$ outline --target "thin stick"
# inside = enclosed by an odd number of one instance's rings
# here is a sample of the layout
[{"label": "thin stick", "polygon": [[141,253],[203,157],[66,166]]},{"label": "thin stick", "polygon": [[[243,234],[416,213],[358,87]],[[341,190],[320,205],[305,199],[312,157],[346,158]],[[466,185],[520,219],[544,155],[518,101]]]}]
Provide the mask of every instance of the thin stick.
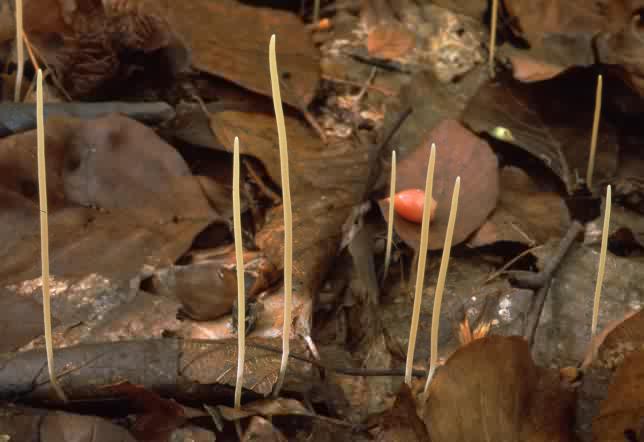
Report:
[{"label": "thin stick", "polygon": [[320,3],[320,0],[314,0],[313,17],[313,24],[315,24],[317,26],[319,23]]},{"label": "thin stick", "polygon": [[432,143],[425,185],[425,197],[423,209],[423,216],[422,220],[420,245],[418,253],[418,263],[416,273],[416,282],[410,334],[408,345],[405,374],[405,383],[411,386],[411,380],[416,340],[419,322],[425,271],[430,219],[430,212],[432,197],[434,168],[435,162],[435,145]]},{"label": "thin stick", "polygon": [[602,90],[603,82],[602,75],[599,75],[597,79],[596,93],[595,106],[592,130],[590,152],[586,177],[586,182],[589,189],[592,187],[592,183],[595,159],[599,123],[602,103]]},{"label": "thin stick", "polygon": [[44,121],[42,83],[42,70],[37,70],[37,101],[36,105],[37,127],[37,158],[40,212],[41,254],[42,277],[43,309],[45,340],[49,377],[52,385],[56,393],[61,400],[66,403],[67,399],[55,376],[53,353],[53,347],[51,317],[50,294],[49,284],[50,280],[49,267],[48,224],[48,215],[45,152]]},{"label": "thin stick", "polygon": [[458,202],[460,187],[460,177],[457,177],[454,187],[447,229],[437,283],[433,307],[430,342],[430,365],[429,372],[424,392],[426,394],[435,370],[438,356],[438,337],[440,317],[440,311],[447,271],[450,255],[454,228],[458,207]]},{"label": "thin stick", "polygon": [[394,218],[394,204],[396,181],[396,153],[394,149],[392,152],[390,182],[389,206],[388,215],[388,223],[386,247],[385,259],[382,280],[384,282],[387,276],[390,264],[392,245]]},{"label": "thin stick", "polygon": [[234,233],[235,250],[237,274],[237,284],[238,324],[237,328],[238,340],[238,351],[237,374],[235,389],[234,402],[235,408],[240,408],[241,402],[241,395],[243,383],[245,356],[245,315],[246,311],[245,302],[244,269],[242,237],[241,214],[240,189],[240,166],[239,139],[235,136],[234,143],[233,182],[233,211]]},{"label": "thin stick", "polygon": [[280,154],[284,227],[284,303],[282,345],[282,356],[279,376],[273,392],[274,398],[279,395],[286,373],[290,349],[291,318],[292,302],[292,214],[289,175],[287,142],[285,124],[280,91],[275,48],[275,35],[273,34],[270,39],[269,50],[269,62],[274,109],[276,117]]},{"label": "thin stick", "polygon": [[15,14],[16,18],[16,38],[17,60],[17,69],[15,86],[14,97],[15,102],[21,102],[21,89],[24,71],[24,58],[23,33],[23,7],[22,0],[16,0],[15,4],[16,8]]},{"label": "thin stick", "polygon": [[494,79],[495,73],[495,65],[494,61],[495,57],[496,33],[497,26],[498,6],[498,0],[493,0],[492,3],[491,26],[489,50],[489,69],[490,77]]},{"label": "thin stick", "polygon": [[600,256],[594,298],[593,312],[591,330],[591,335],[595,336],[597,327],[599,308],[600,299],[605,269],[607,250],[607,246],[611,208],[611,202],[612,196],[611,187],[610,184],[607,188],[602,236],[602,239],[600,251]]}]

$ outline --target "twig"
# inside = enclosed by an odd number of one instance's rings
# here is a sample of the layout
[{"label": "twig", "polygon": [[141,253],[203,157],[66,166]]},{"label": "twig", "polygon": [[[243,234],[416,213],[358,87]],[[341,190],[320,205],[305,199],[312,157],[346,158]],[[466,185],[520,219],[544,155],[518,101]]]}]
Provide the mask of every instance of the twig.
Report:
[{"label": "twig", "polygon": [[522,288],[527,288],[535,290],[541,288],[549,282],[553,275],[560,265],[563,259],[571,247],[577,236],[584,231],[583,225],[578,221],[574,220],[569,227],[565,235],[560,242],[555,254],[548,260],[542,271],[537,273],[524,271],[512,271],[507,273],[511,275],[512,281]]},{"label": "twig", "polygon": [[355,99],[353,105],[356,109],[360,101],[364,96],[367,91],[369,86],[372,82],[376,75],[377,71],[376,67],[372,67],[371,71],[369,76],[365,82],[362,86],[361,89]]},{"label": "twig", "polygon": [[516,256],[511,259],[500,268],[485,279],[482,284],[484,285],[489,283],[501,275],[511,266],[519,260],[525,256],[543,247],[544,246],[540,245],[525,250]]},{"label": "twig", "polygon": [[279,85],[285,89],[291,92],[291,96],[297,100],[297,108],[302,114],[311,127],[317,132],[324,144],[328,144],[328,139],[324,131],[317,121],[309,111],[306,104],[295,92],[293,88],[290,88],[282,78],[279,78]]},{"label": "twig", "polygon": [[326,75],[322,75],[322,79],[331,82],[353,86],[360,87],[365,86],[369,89],[380,93],[386,96],[390,97],[395,95],[395,92],[391,91],[391,90],[370,84],[364,85],[358,82],[344,79],[337,78]]},{"label": "twig", "polygon": [[277,205],[281,204],[282,201],[280,196],[266,185],[261,178],[250,161],[244,159],[242,162],[246,168],[248,173],[250,177],[253,181],[258,187],[261,192],[270,199],[271,199],[274,204]]},{"label": "twig", "polygon": [[538,290],[529,313],[526,328],[526,334],[525,336],[531,349],[533,346],[536,332],[547,296],[550,290],[551,280],[549,280]]},{"label": "twig", "polygon": [[[291,352],[289,358],[303,362],[309,363],[319,369],[344,375],[353,376],[377,377],[400,376],[405,376],[405,369],[375,369],[353,368],[340,367],[329,365],[323,362],[295,353]],[[276,353],[281,353],[283,349],[264,344],[253,342],[249,346]],[[413,369],[412,376],[421,378],[427,376],[427,371],[419,369]],[[207,340],[202,341],[207,342]]]}]

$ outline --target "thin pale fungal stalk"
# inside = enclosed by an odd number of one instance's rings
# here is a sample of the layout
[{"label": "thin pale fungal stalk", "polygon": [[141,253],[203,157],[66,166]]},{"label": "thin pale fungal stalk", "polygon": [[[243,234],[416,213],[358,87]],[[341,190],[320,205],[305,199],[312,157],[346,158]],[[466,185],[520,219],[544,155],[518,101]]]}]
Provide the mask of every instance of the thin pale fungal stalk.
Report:
[{"label": "thin pale fungal stalk", "polygon": [[24,69],[24,55],[23,32],[23,7],[22,0],[16,0],[15,4],[16,32],[17,65],[16,79],[15,83],[14,100],[16,102],[20,102],[21,98],[21,91]]},{"label": "thin pale fungal stalk", "polygon": [[441,305],[450,255],[455,221],[458,209],[458,201],[460,189],[460,177],[456,177],[451,204],[450,212],[439,272],[434,300],[431,329],[430,344],[430,366],[428,376],[424,390],[424,394],[426,394],[436,368],[438,353],[438,337]]},{"label": "thin pale fungal stalk", "polygon": [[496,33],[497,27],[498,5],[498,0],[492,0],[491,26],[490,38],[489,47],[489,69],[490,77],[494,79],[495,73],[495,65],[494,61],[495,57]]},{"label": "thin pale fungal stalk", "polygon": [[607,188],[602,235],[599,264],[594,297],[593,312],[591,330],[591,336],[595,336],[597,327],[601,291],[604,277],[607,249],[607,245],[610,219],[612,194],[610,184]]},{"label": "thin pale fungal stalk", "polygon": [[39,194],[40,214],[41,252],[43,307],[44,327],[46,351],[48,367],[48,371],[51,383],[56,393],[61,400],[66,402],[67,399],[55,376],[51,319],[49,259],[48,232],[48,216],[45,151],[44,121],[42,83],[42,70],[37,70],[37,101],[36,105],[37,127],[37,159]]},{"label": "thin pale fungal stalk", "polygon": [[278,396],[284,381],[286,373],[290,351],[290,345],[292,298],[292,213],[289,174],[287,142],[285,124],[280,91],[275,48],[275,35],[271,35],[269,47],[269,62],[272,92],[273,101],[278,133],[280,157],[284,227],[284,304],[282,342],[282,355],[279,376],[273,392],[274,397]]},{"label": "thin pale fungal stalk", "polygon": [[435,161],[435,153],[436,149],[433,143],[430,152],[425,187],[425,197],[423,209],[423,216],[422,220],[420,246],[418,252],[418,261],[416,273],[416,282],[410,334],[408,345],[405,373],[405,383],[411,386],[411,381],[416,340],[419,323],[423,287],[427,253],[432,195],[433,187],[433,180]]},{"label": "thin pale fungal stalk", "polygon": [[320,0],[314,0],[313,17],[313,24],[315,24],[317,26],[319,23],[320,2]]},{"label": "thin pale fungal stalk", "polygon": [[599,75],[597,79],[596,94],[593,122],[591,139],[590,152],[586,177],[586,182],[589,189],[592,187],[592,183],[596,151],[597,139],[602,103],[602,92],[603,82],[602,75]]},{"label": "thin pale fungal stalk", "polygon": [[240,164],[239,141],[238,137],[235,137],[234,142],[233,175],[233,210],[234,236],[236,263],[237,281],[237,305],[238,303],[237,316],[238,351],[237,374],[235,389],[234,402],[235,408],[240,408],[241,404],[241,397],[243,382],[245,355],[245,312],[246,314],[245,299],[244,270],[242,236],[240,191]]},{"label": "thin pale fungal stalk", "polygon": [[383,283],[385,281],[389,270],[392,246],[394,218],[394,205],[396,177],[396,154],[395,150],[392,150],[390,184],[388,219],[388,223],[384,269],[382,279]]}]

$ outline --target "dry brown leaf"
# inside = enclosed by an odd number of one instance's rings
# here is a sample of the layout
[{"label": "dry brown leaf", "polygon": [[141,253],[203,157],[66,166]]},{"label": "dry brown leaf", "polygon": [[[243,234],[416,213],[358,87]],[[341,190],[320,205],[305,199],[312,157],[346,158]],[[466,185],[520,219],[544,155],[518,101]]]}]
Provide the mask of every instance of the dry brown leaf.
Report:
[{"label": "dry brown leaf", "polygon": [[[634,440],[640,440],[644,435],[644,349],[628,354],[615,373],[608,389],[608,393],[601,405],[599,414],[593,421],[593,431],[594,441],[603,442]],[[627,439],[628,434],[636,437]]]},{"label": "dry brown leaf", "polygon": [[527,56],[515,55],[510,57],[510,61],[512,65],[514,78],[522,82],[528,83],[547,80],[558,75],[565,69],[561,66],[534,59]]},{"label": "dry brown leaf", "polygon": [[[575,182],[574,170],[586,170],[589,153],[588,145],[594,106],[597,77],[594,71],[586,69],[570,69],[550,80],[532,83],[522,83],[506,74],[499,74],[495,81],[482,86],[470,101],[462,116],[464,123],[477,133],[484,132],[526,151],[541,161],[561,179],[569,193],[573,193]],[[596,183],[611,179],[617,169],[618,136],[616,126],[606,119],[602,119],[598,138],[594,177]]]},{"label": "dry brown leaf", "polygon": [[[229,245],[221,248],[198,254],[193,262],[180,265],[176,265],[156,271],[150,282],[152,291],[178,298],[182,304],[182,313],[193,320],[209,320],[216,319],[231,312],[233,306],[237,298],[236,262],[234,251]],[[244,271],[246,287],[246,296],[249,301],[255,299],[260,293],[268,288],[279,277],[273,265],[259,252],[244,252]]]},{"label": "dry brown leaf", "polygon": [[508,241],[517,242],[531,247],[537,244],[541,244],[549,239],[563,236],[570,219],[567,207],[563,199],[557,193],[540,191],[534,180],[521,169],[514,167],[504,167],[500,173],[500,184],[501,192],[497,208],[482,228],[478,230],[467,244],[473,247],[478,247],[491,244],[499,241]]},{"label": "dry brown leaf", "polygon": [[606,327],[592,339],[583,362],[582,367],[587,369],[591,364],[613,369],[620,365],[624,359],[630,352],[644,350],[644,310],[629,312],[624,318],[614,321]]},{"label": "dry brown leaf", "polygon": [[[173,262],[189,248],[195,236],[216,218],[196,178],[191,175],[188,166],[175,149],[163,141],[150,129],[128,118],[114,115],[94,120],[48,120],[46,124],[46,155],[49,208],[49,229],[52,275],[64,277],[81,277],[95,273],[122,281],[128,281],[139,273],[144,263],[155,267]],[[7,284],[35,278],[40,274],[39,254],[40,240],[37,230],[38,220],[36,169],[34,163],[36,144],[35,130],[0,140],[0,206],[6,219],[0,226],[0,237],[5,245],[1,253],[0,279]]]},{"label": "dry brown leaf", "polygon": [[433,442],[522,441],[539,442],[572,440],[571,426],[573,394],[560,386],[559,373],[537,367],[532,360],[527,342],[523,338],[513,337],[489,336],[472,342],[456,351],[437,372],[430,386],[427,400],[424,406],[423,419]]},{"label": "dry brown leaf", "polygon": [[367,48],[370,55],[381,58],[395,60],[403,57],[409,53],[415,46],[415,38],[414,34],[401,24],[388,22],[379,24],[369,30],[367,41]]},{"label": "dry brown leaf", "polygon": [[394,403],[390,409],[375,417],[369,419],[370,426],[376,427],[371,432],[374,436],[376,441],[381,442],[424,442],[430,440],[423,422],[419,417],[416,410],[416,402],[410,389],[407,385],[403,383]]},{"label": "dry brown leaf", "polygon": [[192,0],[188,2],[179,2],[172,0],[143,0],[151,10],[161,10],[160,15],[167,17],[172,29],[185,39],[192,52],[193,67],[216,76],[222,77],[247,89],[267,96],[271,96],[270,79],[268,72],[268,43],[271,35],[276,34],[276,49],[280,76],[283,81],[281,93],[284,101],[296,107],[307,106],[314,97],[320,77],[319,54],[303,22],[293,13],[274,9],[253,7],[244,2],[232,0]]},{"label": "dry brown leaf", "polygon": [[[446,231],[454,182],[457,176],[461,177],[461,189],[453,239],[454,246],[464,241],[471,233],[481,226],[496,205],[499,193],[499,182],[496,156],[487,143],[475,135],[455,120],[444,120],[432,131],[419,148],[408,155],[399,163],[396,184],[397,191],[414,188],[424,188],[431,143],[436,143],[436,162],[432,197],[437,201],[437,208],[429,230],[429,250],[442,249]],[[415,249],[419,248],[421,224],[411,223],[396,214],[394,228],[405,242]],[[379,205],[384,218],[388,217],[388,201],[380,200]]]}]

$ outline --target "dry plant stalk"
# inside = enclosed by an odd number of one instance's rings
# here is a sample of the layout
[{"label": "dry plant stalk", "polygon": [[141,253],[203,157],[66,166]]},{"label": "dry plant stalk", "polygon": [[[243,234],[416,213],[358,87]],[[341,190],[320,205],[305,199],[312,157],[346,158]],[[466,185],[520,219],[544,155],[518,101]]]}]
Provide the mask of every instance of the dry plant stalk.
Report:
[{"label": "dry plant stalk", "polygon": [[14,96],[14,102],[21,102],[21,89],[24,72],[24,56],[23,33],[23,7],[22,0],[16,0],[15,6],[16,30],[17,67]]},{"label": "dry plant stalk", "polygon": [[49,259],[48,232],[48,216],[45,149],[44,122],[42,80],[42,70],[37,70],[37,100],[36,104],[37,128],[37,160],[39,193],[40,215],[41,250],[42,282],[44,329],[48,371],[51,383],[56,393],[61,400],[66,403],[67,399],[55,376],[53,353],[53,348],[51,318]]},{"label": "dry plant stalk", "polygon": [[233,183],[233,210],[234,236],[236,263],[237,283],[237,303],[238,325],[237,329],[238,339],[238,350],[237,375],[235,388],[234,403],[235,408],[240,408],[241,404],[241,394],[242,390],[245,358],[245,315],[246,311],[245,300],[244,269],[242,235],[241,216],[240,189],[240,164],[239,141],[238,137],[234,138]]},{"label": "dry plant stalk", "polygon": [[384,268],[382,279],[383,283],[386,279],[390,264],[392,245],[394,218],[394,205],[396,177],[396,154],[395,150],[392,150],[391,164],[390,185],[388,219],[389,220],[388,224]]},{"label": "dry plant stalk", "polygon": [[405,373],[405,383],[411,387],[411,380],[416,341],[419,322],[425,271],[429,231],[430,218],[435,160],[436,146],[432,143],[428,165],[425,187],[425,196],[421,229],[421,236],[419,250],[417,254],[418,260],[416,275],[416,282],[409,341],[408,346]]},{"label": "dry plant stalk", "polygon": [[498,0],[492,0],[491,26],[490,38],[489,49],[489,69],[490,77],[494,79],[495,73],[495,65],[494,61],[495,55],[496,34],[497,28],[498,6]]},{"label": "dry plant stalk", "polygon": [[269,62],[272,92],[278,135],[280,158],[284,227],[284,303],[282,345],[282,355],[279,376],[273,392],[275,398],[279,395],[286,373],[290,351],[290,342],[292,307],[292,213],[289,174],[288,155],[286,131],[280,90],[275,47],[275,35],[273,34],[270,39],[269,50]]},{"label": "dry plant stalk", "polygon": [[436,368],[438,353],[438,336],[440,317],[440,311],[451,250],[454,227],[458,208],[458,201],[460,189],[460,177],[456,177],[451,204],[450,212],[439,272],[434,300],[431,329],[430,344],[430,364],[428,376],[424,390],[424,394],[427,394],[430,383]]},{"label": "dry plant stalk", "polygon": [[599,264],[594,297],[593,312],[591,330],[591,336],[595,336],[597,327],[599,308],[600,299],[605,269],[607,250],[607,245],[610,219],[612,194],[610,184],[607,188],[602,235]]},{"label": "dry plant stalk", "polygon": [[592,130],[590,152],[586,177],[586,182],[589,189],[592,187],[592,182],[595,162],[597,138],[602,104],[602,92],[603,80],[600,74],[597,79],[596,96]]}]

